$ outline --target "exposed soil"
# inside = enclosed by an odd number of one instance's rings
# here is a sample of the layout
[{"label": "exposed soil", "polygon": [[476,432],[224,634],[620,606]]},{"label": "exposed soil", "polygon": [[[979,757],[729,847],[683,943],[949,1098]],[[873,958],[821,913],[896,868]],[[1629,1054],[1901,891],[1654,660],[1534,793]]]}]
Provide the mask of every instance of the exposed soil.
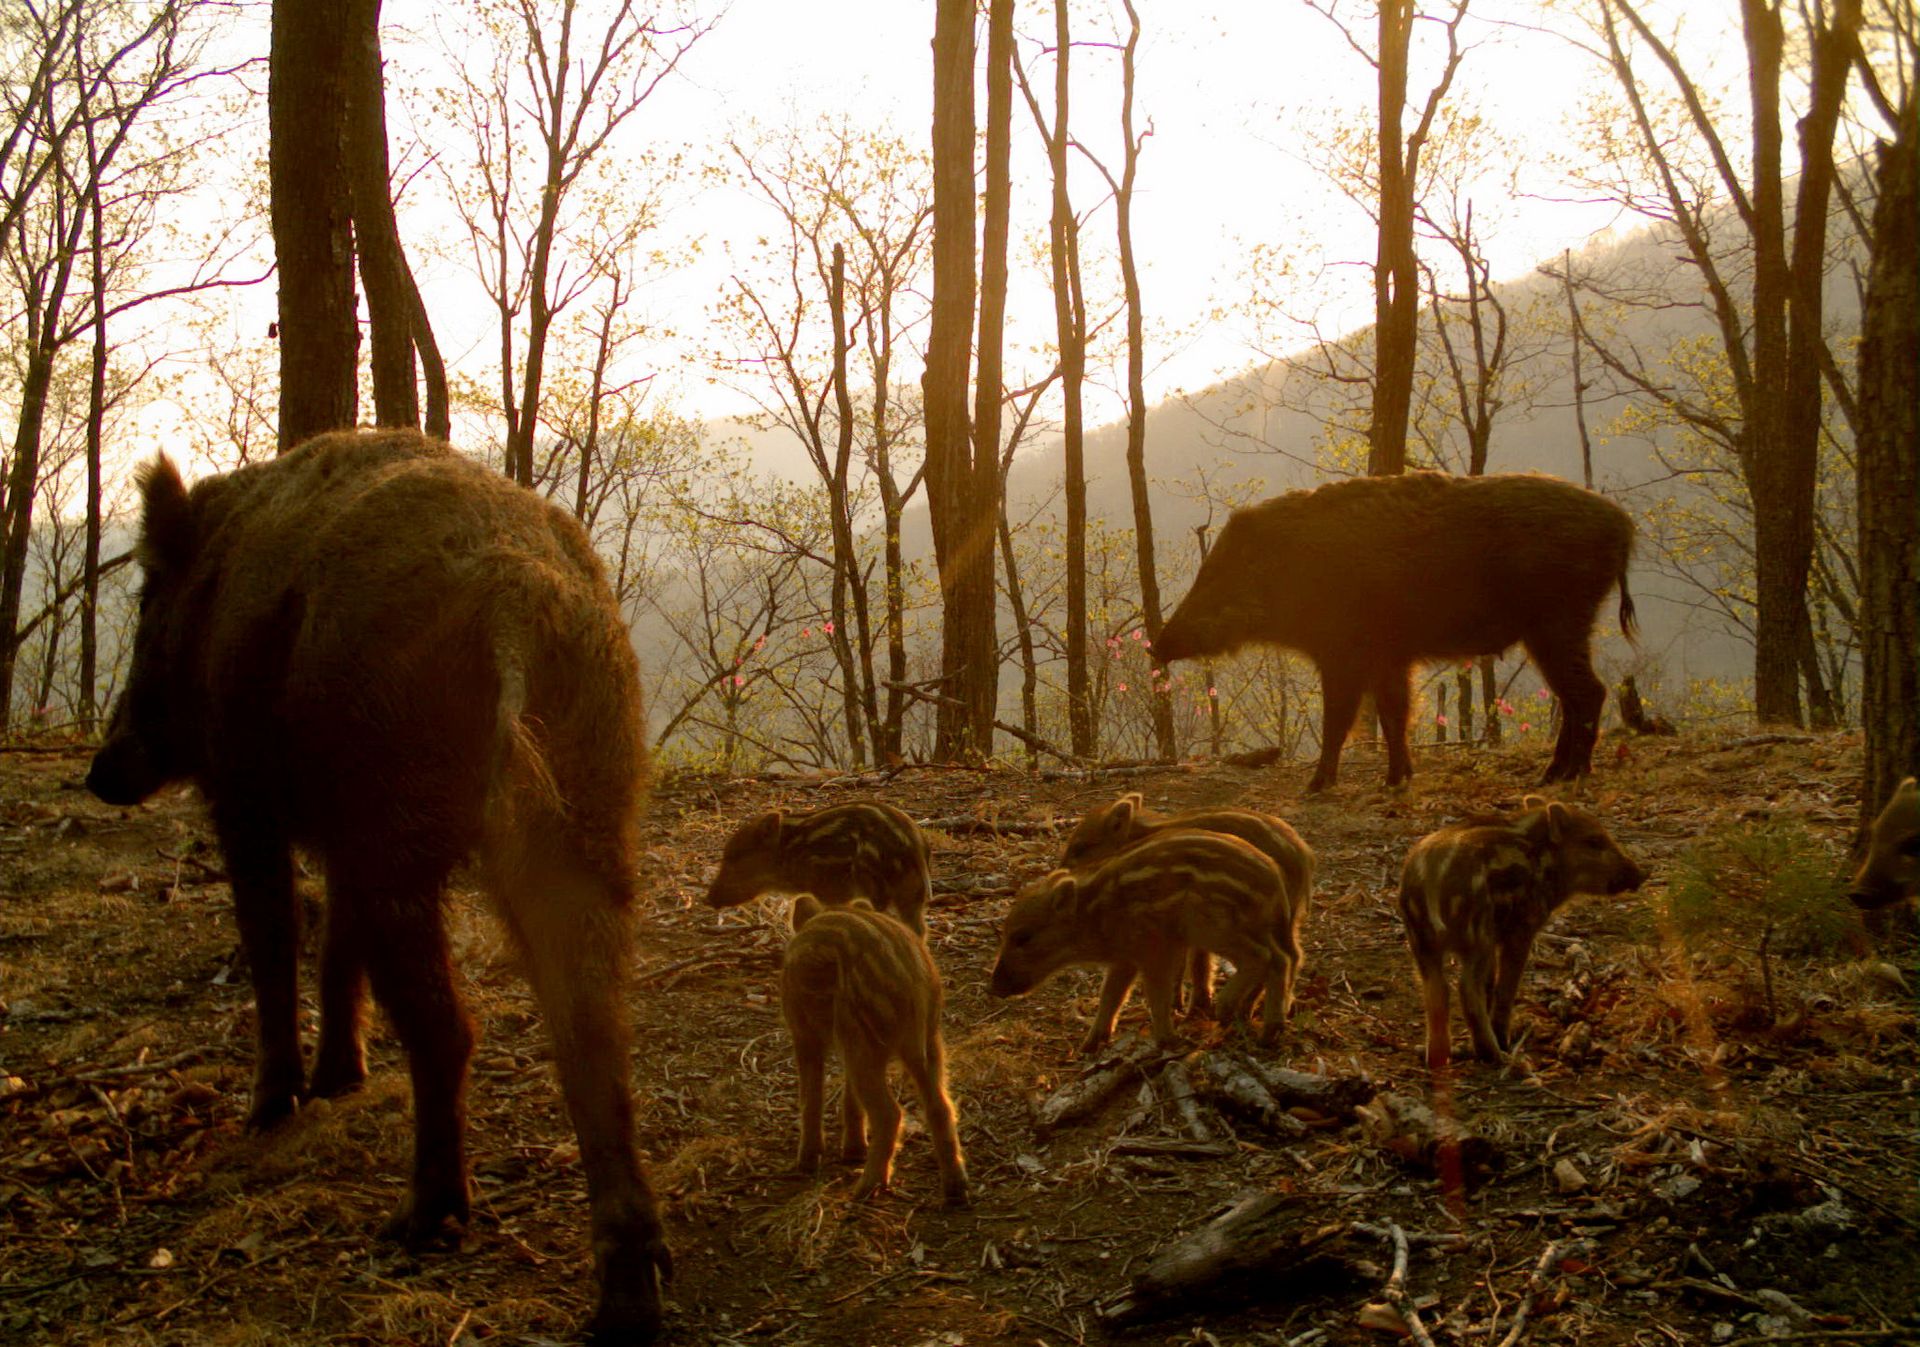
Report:
[{"label": "exposed soil", "polygon": [[[1516,1017],[1528,1038],[1515,1068],[1464,1065],[1439,1097],[1419,1059],[1420,1015],[1391,895],[1408,842],[1463,813],[1517,807],[1540,753],[1423,749],[1411,792],[1382,792],[1378,757],[1354,745],[1339,789],[1303,800],[1306,766],[1055,777],[911,768],[886,780],[665,780],[647,821],[641,951],[632,994],[640,1126],[676,1252],[669,1343],[1071,1344],[1108,1335],[1091,1311],[1162,1247],[1252,1191],[1290,1194],[1304,1224],[1393,1222],[1415,1237],[1406,1297],[1435,1342],[1502,1344],[1528,1301],[1527,1340],[1627,1343],[1920,1339],[1914,1005],[1879,948],[1773,959],[1779,1024],[1768,1028],[1752,950],[1688,957],[1660,915],[1669,866],[1690,842],[1730,821],[1781,816],[1840,840],[1855,816],[1858,744],[1845,738],[1750,742],[1685,739],[1602,744],[1603,769],[1579,792],[1655,877],[1639,895],[1571,903],[1537,947]],[[0,752],[0,1342],[389,1344],[570,1341],[592,1304],[581,1171],[530,997],[479,898],[456,893],[450,914],[481,1039],[471,1097],[477,1214],[461,1250],[411,1257],[374,1237],[401,1194],[410,1143],[407,1077],[390,1036],[376,1032],[369,1085],[260,1137],[245,1132],[253,1016],[219,859],[190,791],[118,811],[79,790],[83,753]],[[985,988],[1007,895],[1058,853],[1047,831],[932,830],[938,885],[931,940],[948,985],[947,1043],[976,1199],[970,1211],[941,1209],[927,1139],[911,1122],[891,1197],[850,1205],[847,1169],[817,1182],[788,1174],[797,1120],[793,1070],[775,993],[785,900],[715,914],[699,901],[725,835],[757,810],[877,794],[921,818],[1064,822],[1130,788],[1159,808],[1232,802],[1284,814],[1320,856],[1298,1017],[1269,1059],[1305,1071],[1353,1073],[1471,1120],[1498,1148],[1500,1169],[1472,1192],[1449,1192],[1335,1119],[1288,1143],[1241,1118],[1224,1155],[1125,1154],[1116,1141],[1182,1133],[1128,1091],[1092,1119],[1036,1136],[1032,1103],[1073,1078],[1099,970],[1064,974],[1023,1000],[995,1001]],[[1121,1336],[1135,1342],[1346,1343],[1392,1340],[1396,1316],[1372,1310],[1393,1255],[1384,1243],[1358,1283],[1329,1280],[1238,1308],[1212,1299]],[[1198,1020],[1185,1030],[1202,1047],[1229,1036]]]}]

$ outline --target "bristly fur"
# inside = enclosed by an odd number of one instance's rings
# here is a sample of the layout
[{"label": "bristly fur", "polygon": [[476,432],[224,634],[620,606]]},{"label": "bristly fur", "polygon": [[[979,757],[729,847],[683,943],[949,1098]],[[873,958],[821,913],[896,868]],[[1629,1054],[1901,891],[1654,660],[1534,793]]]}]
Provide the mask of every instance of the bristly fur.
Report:
[{"label": "bristly fur", "polygon": [[1412,667],[1421,661],[1499,653],[1522,642],[1563,705],[1563,724],[1546,780],[1570,779],[1588,773],[1606,689],[1592,670],[1590,635],[1608,589],[1620,587],[1620,621],[1631,637],[1635,611],[1625,583],[1635,535],[1631,517],[1611,500],[1563,481],[1532,473],[1468,477],[1418,471],[1394,477],[1368,477],[1285,494],[1234,513],[1154,647],[1168,661],[1228,652],[1247,643],[1268,642],[1301,651],[1314,660],[1322,675],[1325,724],[1312,790],[1334,784],[1339,756],[1363,693],[1376,699],[1387,737],[1389,785],[1412,774],[1406,735]]},{"label": "bristly fur", "polygon": [[898,1057],[919,1092],[948,1204],[959,1205],[967,1201],[967,1178],[958,1140],[954,1106],[946,1086],[941,1020],[943,992],[939,974],[923,942],[898,920],[857,898],[844,907],[825,908],[811,895],[803,895],[794,903],[794,932],[783,961],[781,1005],[796,1049],[801,1098],[801,1137],[798,1164],[802,1172],[815,1172],[823,1152],[824,1069],[828,1046],[837,1046],[845,1069],[843,1158],[865,1163],[854,1197],[862,1198],[889,1185],[902,1117],[885,1079],[888,1062]]},{"label": "bristly fur", "polygon": [[810,893],[825,903],[838,904],[863,896],[880,910],[893,912],[919,936],[925,936],[925,910],[931,899],[931,855],[925,837],[907,814],[880,801],[852,801],[804,813],[777,809],[741,824],[726,842],[719,868],[706,896],[709,905],[722,908],[745,903],[767,892]]},{"label": "bristly fur", "polygon": [[1529,796],[1526,811],[1506,822],[1475,822],[1442,829],[1416,842],[1406,858],[1397,902],[1425,1005],[1428,1063],[1438,1071],[1450,1060],[1445,959],[1458,959],[1460,1000],[1478,1055],[1499,1062],[1511,1046],[1510,1021],[1513,1002],[1535,937],[1557,908],[1578,892],[1614,894],[1639,888],[1645,873],[1621,852],[1598,819],[1578,808]]}]

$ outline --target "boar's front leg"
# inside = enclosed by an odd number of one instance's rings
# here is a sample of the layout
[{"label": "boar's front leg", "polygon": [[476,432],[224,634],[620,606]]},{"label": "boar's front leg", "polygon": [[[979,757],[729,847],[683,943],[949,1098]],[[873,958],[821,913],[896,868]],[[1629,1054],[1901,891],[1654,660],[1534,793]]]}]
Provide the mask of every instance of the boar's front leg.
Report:
[{"label": "boar's front leg", "polygon": [[1493,1033],[1499,1046],[1504,1052],[1512,1049],[1511,1015],[1520,982],[1529,959],[1534,932],[1530,930],[1508,934],[1502,939],[1496,966],[1491,1012]]},{"label": "boar's front leg", "polygon": [[1463,1011],[1477,1055],[1484,1060],[1497,1063],[1505,1059],[1492,1023],[1496,955],[1493,949],[1485,948],[1463,955],[1460,968],[1459,987]]},{"label": "boar's front leg", "polygon": [[1136,980],[1137,970],[1132,964],[1116,963],[1109,966],[1103,980],[1096,1009],[1089,1030],[1078,1047],[1083,1056],[1095,1053],[1111,1039],[1118,1016]]},{"label": "boar's front leg", "polygon": [[1365,680],[1358,671],[1335,664],[1321,664],[1321,675],[1323,707],[1322,741],[1319,760],[1307,788],[1310,793],[1331,787],[1337,780],[1338,765],[1345,741],[1356,717]]},{"label": "boar's front leg", "polygon": [[257,1056],[249,1127],[258,1130],[272,1126],[294,1112],[305,1085],[298,1026],[298,957],[300,925],[290,842],[275,822],[228,809],[217,814],[215,824],[231,878],[237,922],[250,969],[256,1008]]}]

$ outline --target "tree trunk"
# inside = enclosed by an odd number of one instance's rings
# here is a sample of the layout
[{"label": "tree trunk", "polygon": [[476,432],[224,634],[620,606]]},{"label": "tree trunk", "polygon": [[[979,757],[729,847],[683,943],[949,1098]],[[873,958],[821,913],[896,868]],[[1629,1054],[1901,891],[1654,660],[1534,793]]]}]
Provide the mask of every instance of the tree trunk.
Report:
[{"label": "tree trunk", "polygon": [[1915,176],[1920,169],[1920,108],[1909,87],[1891,142],[1881,144],[1859,359],[1861,429],[1857,449],[1858,556],[1861,571],[1862,721],[1865,743],[1860,825],[1869,825],[1901,779],[1920,771],[1920,534],[1920,405],[1914,394],[1920,383],[1920,205]]},{"label": "tree trunk", "polygon": [[[1144,388],[1143,303],[1131,232],[1131,207],[1141,143],[1133,129],[1134,64],[1142,26],[1132,0],[1124,0],[1130,28],[1122,63],[1123,95],[1121,119],[1124,161],[1121,181],[1115,194],[1116,232],[1127,314],[1127,387],[1128,409],[1126,457],[1132,501],[1143,621],[1149,641],[1158,641],[1163,621],[1155,555],[1155,542],[1145,461],[1147,403]],[[1151,678],[1151,713],[1157,755],[1164,760],[1176,757],[1170,683]]]},{"label": "tree trunk", "polygon": [[1405,471],[1405,445],[1415,361],[1418,315],[1417,263],[1413,238],[1413,204],[1415,184],[1410,173],[1402,132],[1408,81],[1408,62],[1415,11],[1413,0],[1378,0],[1378,128],[1379,224],[1374,278],[1375,300],[1375,378],[1369,424],[1369,475],[1392,475]]},{"label": "tree trunk", "polygon": [[[100,192],[91,193],[89,235],[94,338],[91,353],[86,438],[86,488],[82,572],[78,720],[83,733],[93,734],[97,717],[98,612],[102,497],[102,454],[108,357],[105,276],[104,214]],[[90,179],[98,179],[99,159],[92,120],[86,123],[86,141]]]},{"label": "tree trunk", "polygon": [[1066,614],[1064,626],[1070,746],[1075,756],[1091,757],[1095,740],[1087,659],[1086,604],[1086,497],[1082,395],[1085,358],[1085,307],[1081,287],[1076,225],[1068,190],[1069,76],[1071,41],[1067,0],[1055,0],[1055,92],[1053,124],[1046,137],[1052,176],[1052,208],[1050,220],[1050,253],[1063,399],[1062,430],[1064,465]]},{"label": "tree trunk", "polygon": [[[841,675],[842,706],[851,764],[856,771],[866,766],[866,740],[859,679],[854,665],[853,636],[847,620],[848,594],[859,582],[849,498],[849,478],[853,431],[851,397],[847,385],[847,339],[845,317],[845,260],[843,247],[836,242],[831,255],[829,307],[833,336],[833,359],[838,435],[829,486],[834,571],[831,594],[832,629],[830,640]],[[870,670],[866,684],[871,693]]]},{"label": "tree trunk", "polygon": [[334,9],[297,0],[274,0],[269,77],[270,174],[272,227],[279,278],[280,408],[279,449],[282,453],[318,433],[355,425],[357,415],[357,341],[350,192],[345,159],[349,30]]},{"label": "tree trunk", "polygon": [[967,396],[975,290],[973,160],[974,7],[970,0],[938,0],[933,48],[933,286],[925,373],[923,379],[928,503],[943,602],[942,687],[949,700],[937,703],[935,753],[942,760],[984,756],[991,751],[991,715],[986,735],[979,732],[979,706],[990,704],[997,677],[997,658],[983,662],[981,652],[991,648],[994,617],[993,516],[980,517],[974,488]]}]

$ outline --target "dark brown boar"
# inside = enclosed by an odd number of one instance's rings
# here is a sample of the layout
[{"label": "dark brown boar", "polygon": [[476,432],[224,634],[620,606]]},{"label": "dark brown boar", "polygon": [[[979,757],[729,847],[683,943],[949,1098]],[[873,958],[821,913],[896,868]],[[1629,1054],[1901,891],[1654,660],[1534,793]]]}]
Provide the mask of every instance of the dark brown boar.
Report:
[{"label": "dark brown boar", "polygon": [[1598,818],[1576,807],[1529,796],[1523,813],[1504,825],[1478,822],[1444,828],[1418,841],[1406,857],[1398,900],[1425,1007],[1427,1061],[1434,1071],[1445,1067],[1450,1059],[1445,957],[1451,953],[1460,963],[1459,995],[1477,1054],[1485,1060],[1500,1062],[1511,1047],[1510,1021],[1513,1002],[1535,938],[1555,910],[1576,893],[1611,895],[1639,889],[1646,873],[1620,850]]},{"label": "dark brown boar", "polygon": [[967,1175],[958,1139],[954,1105],[947,1091],[941,1023],[943,992],[940,976],[923,942],[901,922],[858,898],[845,907],[827,909],[813,895],[800,895],[791,914],[794,932],[783,961],[782,1006],[796,1050],[801,1107],[798,1166],[802,1173],[816,1173],[824,1146],[824,1071],[828,1046],[837,1046],[846,1076],[843,1098],[843,1160],[865,1163],[852,1195],[859,1200],[889,1185],[903,1115],[887,1083],[888,1062],[898,1057],[921,1099],[947,1205],[964,1205],[968,1199]]},{"label": "dark brown boar", "polygon": [[1277,644],[1309,655],[1320,670],[1323,700],[1322,752],[1308,789],[1331,786],[1363,692],[1373,694],[1386,741],[1389,786],[1412,775],[1407,738],[1411,671],[1416,662],[1500,653],[1521,642],[1562,704],[1562,725],[1545,780],[1569,780],[1588,773],[1606,689],[1591,667],[1591,631],[1605,594],[1618,584],[1622,628],[1632,637],[1635,616],[1626,581],[1634,529],[1626,512],[1597,494],[1549,477],[1522,473],[1467,477],[1419,471],[1395,477],[1364,478],[1298,491],[1234,512],[1154,647],[1164,661],[1223,654],[1255,641]]},{"label": "dark brown boar", "polygon": [[826,903],[843,903],[864,896],[878,909],[891,911],[921,937],[926,933],[924,911],[931,898],[931,859],[926,839],[912,819],[901,810],[877,801],[855,801],[806,812],[775,809],[741,825],[725,844],[719,869],[706,895],[708,904],[718,909],[743,904],[767,892],[810,893]]},{"label": "dark brown boar", "polygon": [[1096,1015],[1080,1050],[1089,1054],[1107,1042],[1136,973],[1145,985],[1153,1034],[1163,1045],[1177,1042],[1172,1023],[1173,995],[1190,948],[1204,949],[1232,960],[1236,970],[1218,999],[1221,1018],[1230,1020],[1247,1011],[1262,985],[1268,994],[1262,1038],[1271,1041],[1285,1021],[1296,954],[1276,939],[1276,932],[1293,928],[1285,914],[1290,895],[1277,864],[1242,839],[1211,832],[1171,830],[1157,833],[1081,873],[1060,868],[1026,886],[1015,899],[1004,922],[990,989],[998,996],[1022,995],[1057,970],[1077,962],[1109,965]]},{"label": "dark brown boar", "polygon": [[[1134,791],[1087,813],[1066,840],[1059,865],[1071,869],[1085,868],[1144,838],[1171,828],[1196,829],[1240,837],[1270,857],[1280,869],[1290,898],[1285,908],[1289,924],[1275,933],[1278,941],[1293,954],[1288,977],[1290,1006],[1292,985],[1304,963],[1298,932],[1311,898],[1315,860],[1313,853],[1288,822],[1275,816],[1229,807],[1198,808],[1167,816],[1145,808],[1142,795]],[[1209,1010],[1212,997],[1212,960],[1207,950],[1196,948],[1189,953],[1194,1010]]]},{"label": "dark brown boar", "polygon": [[[325,434],[276,460],[198,482],[189,493],[165,457],[142,471],[144,587],[130,679],[87,782],[107,802],[132,805],[176,779],[201,787],[226,859],[257,1001],[258,1057],[250,1122],[264,1127],[292,1113],[301,1097],[349,1091],[364,1079],[363,998],[368,981],[407,1051],[416,1113],[411,1191],[388,1232],[419,1246],[470,1215],[464,1100],[474,1032],[452,977],[440,906],[451,870],[471,854],[518,945],[545,1016],[587,1175],[600,1297],[592,1328],[600,1341],[652,1342],[660,1321],[657,1281],[671,1263],[633,1136],[624,1001],[637,820],[646,769],[638,671],[626,629],[583,531],[563,512],[417,432]],[[321,1039],[311,1084],[305,1079],[298,1028],[295,847],[312,851],[325,868],[329,909],[321,963]]]},{"label": "dark brown boar", "polygon": [[1866,852],[1849,888],[1849,899],[1861,908],[1871,909],[1889,906],[1920,894],[1920,787],[1911,776],[1900,784],[1872,825],[1868,835]]}]

